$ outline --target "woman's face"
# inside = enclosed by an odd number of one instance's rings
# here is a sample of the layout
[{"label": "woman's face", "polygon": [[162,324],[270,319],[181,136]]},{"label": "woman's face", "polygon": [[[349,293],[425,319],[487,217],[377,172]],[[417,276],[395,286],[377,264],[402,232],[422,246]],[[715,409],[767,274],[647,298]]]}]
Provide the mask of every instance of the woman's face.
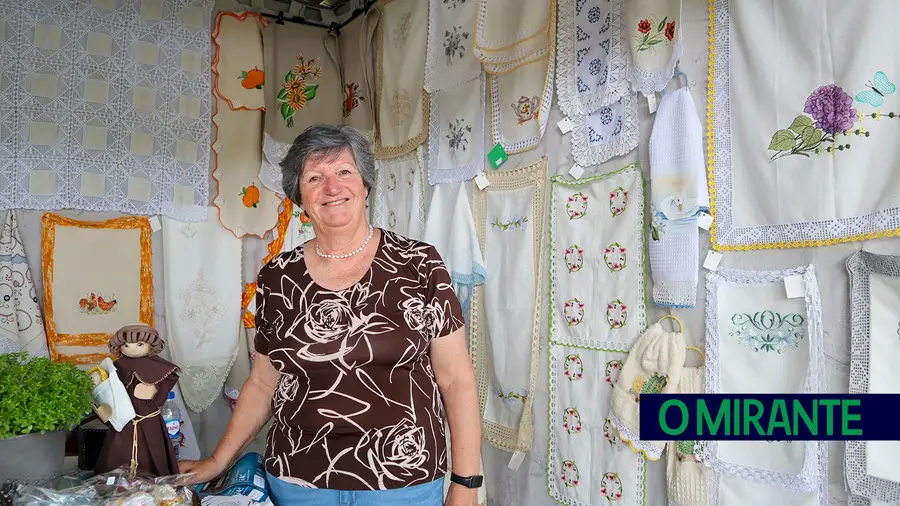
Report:
[{"label": "woman's face", "polygon": [[344,150],[336,158],[329,157],[308,161],[300,177],[300,192],[302,206],[310,218],[313,224],[326,227],[341,227],[365,219],[367,192],[360,173],[349,150]]}]

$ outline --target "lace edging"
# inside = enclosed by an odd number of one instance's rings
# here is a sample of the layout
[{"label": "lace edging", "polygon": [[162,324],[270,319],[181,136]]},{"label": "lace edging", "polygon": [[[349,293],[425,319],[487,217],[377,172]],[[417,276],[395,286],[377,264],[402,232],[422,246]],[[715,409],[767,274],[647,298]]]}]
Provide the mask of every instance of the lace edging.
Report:
[{"label": "lace edging", "polygon": [[[473,47],[494,51],[520,44],[526,40],[537,36],[541,33],[547,31],[549,21],[530,33],[526,30],[521,30],[515,34],[513,39],[503,39],[486,44],[483,40],[483,33],[485,29],[485,21],[487,16],[486,9],[486,5],[489,0],[477,0],[475,20],[475,33],[473,37]],[[552,5],[552,0],[547,0],[548,8],[548,13]]]},{"label": "lace edging", "polygon": [[[729,269],[721,269],[707,274],[706,293],[706,360],[705,389],[706,393],[721,393],[718,322],[718,286],[725,283],[748,286],[778,283],[788,276],[802,275],[806,284],[805,304],[807,313],[807,329],[810,360],[803,393],[820,393],[825,391],[824,354],[821,303],[813,265],[808,265],[790,269],[775,271],[748,271]],[[702,463],[716,472],[756,482],[775,486],[785,490],[801,492],[816,491],[827,477],[827,449],[817,441],[805,441],[805,454],[803,467],[799,474],[785,473],[737,464],[718,459],[718,443],[713,440],[695,445],[696,456]],[[823,475],[823,461],[825,470]]]},{"label": "lace edging", "polygon": [[[492,142],[501,144],[506,153],[510,155],[520,153],[532,149],[537,146],[544,135],[549,118],[552,101],[554,83],[555,61],[555,52],[551,44],[547,66],[548,70],[542,95],[540,109],[538,113],[539,129],[538,135],[529,139],[512,143],[504,142],[501,137],[501,121],[499,89],[499,85],[497,81],[500,76],[491,74],[489,78],[491,89],[491,128]],[[545,103],[547,106],[545,115],[544,111]],[[537,61],[529,64],[538,64]]]},{"label": "lace edging", "polygon": [[[180,381],[183,401],[190,410],[199,413],[209,408],[220,394],[239,353],[237,348],[226,366],[181,366],[182,375]],[[237,339],[242,339],[243,335],[239,335]],[[196,388],[194,388],[195,381],[190,380],[196,380]],[[213,383],[208,384],[209,380]]]},{"label": "lace edging", "polygon": [[408,153],[399,157],[383,160],[375,160],[376,178],[374,192],[375,194],[372,209],[372,223],[376,226],[382,226],[381,224],[385,223],[385,206],[386,202],[383,196],[383,183],[382,176],[383,172],[380,168],[408,163],[415,161],[418,167],[417,176],[420,180],[419,184],[420,188],[419,196],[418,200],[419,204],[417,211],[410,211],[417,213],[416,220],[418,222],[419,230],[424,230],[424,225],[426,220],[425,209],[425,194],[423,152],[423,147],[419,146],[412,153]]},{"label": "lace edging", "polygon": [[649,71],[642,69],[634,64],[633,58],[628,57],[628,74],[630,77],[632,91],[641,93],[646,96],[664,90],[674,74],[675,67],[683,54],[683,36],[679,30],[679,36],[673,49],[673,52],[665,68],[655,71]]},{"label": "lace edging", "polygon": [[635,149],[638,145],[640,135],[636,95],[628,93],[619,102],[622,106],[620,118],[623,122],[622,132],[610,141],[598,144],[591,144],[589,140],[587,119],[588,115],[578,114],[572,117],[575,126],[572,130],[572,151],[575,162],[584,167],[601,164],[613,157],[625,155]]},{"label": "lace edging", "polygon": [[627,445],[631,450],[644,456],[644,458],[651,461],[655,461],[661,458],[664,448],[656,446],[644,441],[640,440],[639,435],[635,433],[610,410],[609,416],[611,424],[619,431],[621,441]]},{"label": "lace edging", "polygon": [[480,128],[475,128],[477,134],[474,137],[478,147],[474,159],[471,163],[450,167],[439,167],[441,141],[444,139],[441,135],[440,92],[434,94],[431,98],[428,135],[428,183],[433,186],[440,183],[449,183],[470,180],[482,170],[485,156],[484,136],[485,106],[485,75],[482,71],[476,78],[480,80],[478,89],[480,96],[479,105],[479,122]]}]

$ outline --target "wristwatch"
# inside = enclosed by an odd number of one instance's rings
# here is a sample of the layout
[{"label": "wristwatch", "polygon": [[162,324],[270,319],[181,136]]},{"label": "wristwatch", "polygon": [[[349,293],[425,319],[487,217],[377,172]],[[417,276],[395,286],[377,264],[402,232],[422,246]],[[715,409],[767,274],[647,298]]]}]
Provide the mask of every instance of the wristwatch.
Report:
[{"label": "wristwatch", "polygon": [[465,487],[473,489],[482,487],[483,482],[483,476],[477,475],[476,476],[464,477],[459,476],[451,472],[450,478],[451,482],[459,484]]}]

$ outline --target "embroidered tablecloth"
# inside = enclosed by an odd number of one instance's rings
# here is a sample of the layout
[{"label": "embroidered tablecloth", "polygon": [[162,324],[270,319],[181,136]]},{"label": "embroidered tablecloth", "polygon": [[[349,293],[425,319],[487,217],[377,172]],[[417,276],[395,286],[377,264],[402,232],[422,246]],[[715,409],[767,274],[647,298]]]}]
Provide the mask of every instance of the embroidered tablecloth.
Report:
[{"label": "embroidered tablecloth", "polygon": [[674,69],[683,51],[682,25],[681,20],[682,0],[628,0],[624,5],[625,24],[622,36],[629,46],[628,75],[632,90],[647,95],[662,91],[674,74]]},{"label": "embroidered tablecloth", "polygon": [[409,238],[420,240],[424,231],[425,219],[425,194],[423,148],[419,147],[411,153],[396,158],[384,160],[376,160],[376,180],[374,202],[372,213],[372,225],[392,231]]},{"label": "embroidered tablecloth", "polygon": [[574,125],[572,132],[572,150],[574,161],[583,167],[600,164],[613,157],[625,155],[637,147],[640,135],[638,121],[637,100],[634,94],[627,94],[617,102],[600,108],[591,114],[576,113],[570,118]]},{"label": "embroidered tablecloth", "polygon": [[3,224],[0,230],[0,353],[6,353],[23,351],[32,356],[48,356],[47,339],[44,328],[44,321],[39,307],[36,289],[28,262],[17,220],[13,211],[3,213]]},{"label": "embroidered tablecloth", "polygon": [[209,195],[208,187],[211,83],[208,71],[210,63],[210,31],[212,0],[137,0],[78,2],[66,0],[31,1],[1,0],[0,9],[0,104],[0,182],[5,198],[0,198],[1,208],[52,209],[72,208],[146,215],[163,214],[187,221],[205,220]]},{"label": "embroidered tablecloth", "polygon": [[231,109],[265,110],[265,98],[263,90],[265,75],[263,59],[262,28],[268,25],[268,21],[257,13],[248,11],[240,14],[232,12],[220,12],[217,16],[214,30],[212,35],[216,50],[211,68],[213,75],[215,93],[226,102]]},{"label": "embroidered tablecloth", "polygon": [[555,52],[551,50],[547,55],[536,61],[519,67],[509,73],[489,76],[491,92],[491,126],[492,142],[501,144],[507,154],[519,153],[536,147],[542,138],[547,126],[552,99],[554,82]]},{"label": "embroidered tablecloth", "polygon": [[476,1],[456,0],[429,0],[429,18],[428,49],[426,59],[426,71],[424,85],[425,90],[430,93],[451,88],[475,79],[481,72],[481,63],[472,52],[474,34],[473,29],[476,13]]},{"label": "embroidered tablecloth", "polygon": [[430,185],[470,180],[483,171],[485,163],[485,73],[480,73],[477,77],[466,83],[431,94],[430,103],[428,151],[428,177]]}]

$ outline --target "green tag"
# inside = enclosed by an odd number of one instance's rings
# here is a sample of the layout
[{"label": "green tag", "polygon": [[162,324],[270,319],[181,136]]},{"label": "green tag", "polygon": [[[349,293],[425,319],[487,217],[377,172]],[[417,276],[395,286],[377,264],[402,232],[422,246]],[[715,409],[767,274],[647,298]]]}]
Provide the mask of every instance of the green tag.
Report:
[{"label": "green tag", "polygon": [[504,149],[500,143],[498,143],[491,150],[487,155],[488,159],[493,167],[496,169],[497,168],[508,159],[508,156]]}]

